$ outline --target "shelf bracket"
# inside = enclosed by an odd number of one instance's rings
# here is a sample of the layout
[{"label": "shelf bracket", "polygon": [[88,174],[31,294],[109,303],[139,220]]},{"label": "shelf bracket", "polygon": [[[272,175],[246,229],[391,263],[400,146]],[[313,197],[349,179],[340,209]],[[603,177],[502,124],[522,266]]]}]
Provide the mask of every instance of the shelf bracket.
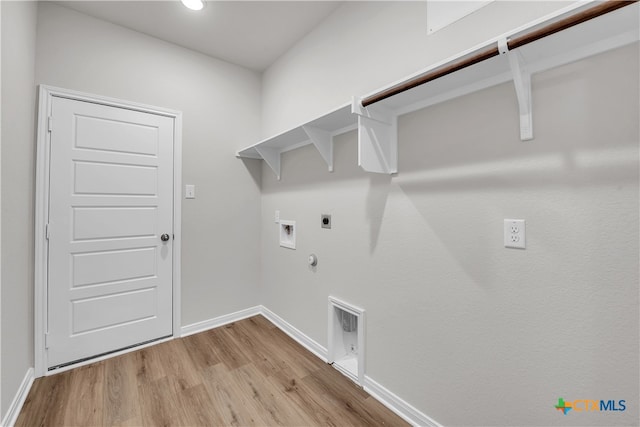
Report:
[{"label": "shelf bracket", "polygon": [[397,147],[397,113],[380,106],[373,106],[363,107],[360,99],[354,98],[352,104],[352,113],[358,115],[358,165],[366,172],[389,174],[397,173],[397,162],[398,158]]},{"label": "shelf bracket", "polygon": [[255,147],[255,149],[274,172],[279,181],[281,177],[280,171],[281,167],[281,154],[280,150],[272,148],[262,147]]},{"label": "shelf bracket", "polygon": [[519,107],[520,119],[520,138],[524,141],[533,139],[532,110],[531,78],[531,74],[527,72],[524,66],[524,61],[519,51],[515,50],[509,51],[506,37],[498,40],[498,47],[501,55],[506,55],[508,61],[512,72],[515,89]]},{"label": "shelf bracket", "polygon": [[323,129],[307,125],[303,125],[302,128],[321,155],[327,164],[329,172],[333,172],[333,141],[331,133]]}]

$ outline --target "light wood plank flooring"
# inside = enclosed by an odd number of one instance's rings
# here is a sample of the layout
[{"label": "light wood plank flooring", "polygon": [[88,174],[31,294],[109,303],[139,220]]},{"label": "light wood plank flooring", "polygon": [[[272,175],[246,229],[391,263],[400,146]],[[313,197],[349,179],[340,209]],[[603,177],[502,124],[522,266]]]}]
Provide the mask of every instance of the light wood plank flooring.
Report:
[{"label": "light wood plank flooring", "polygon": [[406,426],[405,422],[335,370],[314,356],[260,315],[209,331],[174,340],[48,377],[39,378],[34,383],[15,426],[220,426],[224,425],[245,426],[350,426],[373,425]]}]

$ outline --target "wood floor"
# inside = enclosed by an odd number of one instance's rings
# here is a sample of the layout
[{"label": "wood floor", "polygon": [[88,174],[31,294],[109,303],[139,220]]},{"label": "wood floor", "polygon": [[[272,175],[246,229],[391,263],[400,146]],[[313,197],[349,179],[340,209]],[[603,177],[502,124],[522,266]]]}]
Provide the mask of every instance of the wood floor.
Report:
[{"label": "wood floor", "polygon": [[260,315],[206,332],[167,342],[66,372],[38,379],[34,382],[15,426],[214,426],[232,425],[237,426],[325,426],[375,425],[406,426],[405,422],[335,370],[314,356]]}]

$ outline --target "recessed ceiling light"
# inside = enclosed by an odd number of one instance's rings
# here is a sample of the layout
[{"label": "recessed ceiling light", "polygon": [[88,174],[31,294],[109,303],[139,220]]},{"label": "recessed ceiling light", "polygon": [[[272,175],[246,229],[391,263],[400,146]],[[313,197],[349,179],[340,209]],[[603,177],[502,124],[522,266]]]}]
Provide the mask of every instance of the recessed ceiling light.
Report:
[{"label": "recessed ceiling light", "polygon": [[198,11],[204,8],[204,4],[203,0],[181,0],[182,4],[189,9]]}]

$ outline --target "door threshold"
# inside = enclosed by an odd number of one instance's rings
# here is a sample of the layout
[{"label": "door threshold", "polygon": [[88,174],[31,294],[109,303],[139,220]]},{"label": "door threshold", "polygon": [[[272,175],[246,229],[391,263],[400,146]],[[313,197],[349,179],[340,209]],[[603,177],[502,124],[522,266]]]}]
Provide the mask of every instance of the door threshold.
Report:
[{"label": "door threshold", "polygon": [[157,338],[110,351],[72,361],[47,368],[47,375],[63,372],[77,367],[84,366],[88,364],[100,361],[136,350],[148,347],[154,344],[167,341],[173,338],[173,335],[168,335],[163,337]]}]

